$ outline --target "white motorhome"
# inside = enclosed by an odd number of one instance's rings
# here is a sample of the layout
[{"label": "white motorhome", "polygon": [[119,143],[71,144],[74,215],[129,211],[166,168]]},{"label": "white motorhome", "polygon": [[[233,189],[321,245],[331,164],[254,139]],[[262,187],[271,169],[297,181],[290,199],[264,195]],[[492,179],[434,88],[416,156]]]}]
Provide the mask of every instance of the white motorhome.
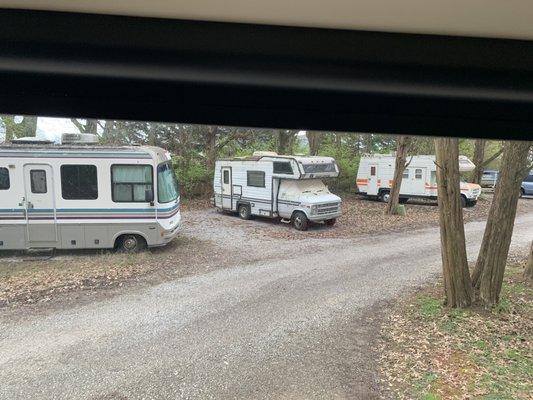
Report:
[{"label": "white motorhome", "polygon": [[147,146],[109,147],[94,145],[64,145],[24,143],[0,145],[0,249],[55,248],[59,249],[102,248],[119,248],[131,252],[147,247],[165,245],[177,235],[180,224],[180,200],[177,183],[168,152],[160,148]]},{"label": "white motorhome", "polygon": [[252,157],[248,157],[220,160],[216,162],[214,178],[214,205],[220,210],[237,212],[241,218],[248,219],[253,215],[275,218],[280,218],[284,221],[290,221],[297,230],[306,230],[310,222],[324,222],[331,226],[341,214],[341,199],[330,192],[321,179],[338,176],[340,170],[332,157],[310,157],[278,155],[271,152],[256,152]]},{"label": "white motorhome", "polygon": [[[360,193],[377,198],[384,202],[388,202],[390,197],[390,189],[394,175],[396,155],[377,155],[365,156],[361,158],[356,180],[356,184]],[[434,155],[420,155],[406,158],[409,164],[403,174],[400,192],[400,201],[405,202],[410,198],[424,198],[437,199],[436,167]],[[477,184],[461,182],[461,199],[464,206],[471,206],[475,205],[481,192],[481,187]],[[459,156],[459,168],[460,172],[472,171],[475,166],[466,156]]]}]

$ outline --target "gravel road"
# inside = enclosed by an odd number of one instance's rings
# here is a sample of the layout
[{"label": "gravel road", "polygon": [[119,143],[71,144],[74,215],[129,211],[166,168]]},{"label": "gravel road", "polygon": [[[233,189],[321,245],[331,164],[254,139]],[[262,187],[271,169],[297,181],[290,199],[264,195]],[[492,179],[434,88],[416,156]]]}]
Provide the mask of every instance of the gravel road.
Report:
[{"label": "gravel road", "polygon": [[[23,316],[0,315],[0,399],[158,399],[181,398],[378,398],[373,345],[383,305],[392,301],[404,291],[422,284],[439,273],[440,261],[438,227],[350,240],[265,241],[252,237],[244,240],[239,230],[220,239],[211,231],[213,241],[219,239],[236,260],[263,245],[267,257],[245,264],[173,280],[153,286],[127,291],[120,295],[86,304]],[[517,217],[512,247],[523,248],[533,237],[533,212]],[[468,253],[471,259],[475,258],[485,223],[473,222],[466,225]],[[198,229],[188,228],[185,234],[192,235]]]}]

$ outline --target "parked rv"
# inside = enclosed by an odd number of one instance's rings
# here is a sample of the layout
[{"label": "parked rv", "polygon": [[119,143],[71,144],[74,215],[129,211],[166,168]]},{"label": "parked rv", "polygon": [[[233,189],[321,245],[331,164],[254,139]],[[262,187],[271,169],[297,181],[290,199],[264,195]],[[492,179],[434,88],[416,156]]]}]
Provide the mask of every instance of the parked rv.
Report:
[{"label": "parked rv", "polygon": [[254,215],[281,219],[292,224],[297,230],[306,230],[311,222],[323,222],[331,226],[341,214],[341,199],[330,192],[322,181],[323,178],[338,177],[339,169],[334,159],[330,157],[308,157],[279,155],[271,152],[257,152],[251,157],[218,160],[216,164],[213,184],[214,190],[214,205],[220,210],[235,212],[243,219],[248,219]]},{"label": "parked rv", "polygon": [[[80,145],[71,139],[71,144],[65,145],[26,143],[0,145],[0,249],[56,248],[60,249],[103,248],[120,248],[130,253],[148,247],[165,245],[177,235],[180,224],[180,200],[177,181],[172,168],[169,153],[160,148],[147,146],[133,147],[108,147],[90,144]],[[73,136],[86,142],[87,136]]]},{"label": "parked rv", "polygon": [[[388,202],[390,197],[390,189],[394,175],[395,165],[395,155],[372,155],[361,158],[356,180],[356,184],[360,193],[377,198],[384,202]],[[434,155],[420,155],[407,158],[410,162],[403,175],[400,191],[400,202],[405,203],[411,198],[420,198],[437,199],[436,167]],[[481,192],[481,187],[477,184],[461,182],[461,199],[464,206],[471,206],[475,205]],[[460,156],[459,161],[460,172],[472,171],[475,166],[466,156]]]}]

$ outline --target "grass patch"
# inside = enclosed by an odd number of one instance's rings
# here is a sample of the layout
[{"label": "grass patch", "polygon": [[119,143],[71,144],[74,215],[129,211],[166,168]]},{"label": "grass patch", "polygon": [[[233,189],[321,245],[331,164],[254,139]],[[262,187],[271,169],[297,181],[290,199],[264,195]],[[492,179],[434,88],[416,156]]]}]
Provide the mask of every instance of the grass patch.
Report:
[{"label": "grass patch", "polygon": [[533,345],[531,341],[533,329],[533,288],[522,280],[523,265],[512,265],[507,268],[500,303],[490,312],[477,308],[463,310],[446,308],[442,304],[442,289],[440,285],[422,290],[399,305],[383,328],[382,354],[381,365],[384,379],[396,398],[433,399],[530,399],[533,391]]}]

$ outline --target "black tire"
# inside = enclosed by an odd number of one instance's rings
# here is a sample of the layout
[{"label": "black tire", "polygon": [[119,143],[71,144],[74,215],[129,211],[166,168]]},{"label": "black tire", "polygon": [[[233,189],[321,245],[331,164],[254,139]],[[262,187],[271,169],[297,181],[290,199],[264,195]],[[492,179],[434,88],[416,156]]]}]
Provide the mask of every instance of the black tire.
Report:
[{"label": "black tire", "polygon": [[128,234],[120,237],[118,244],[118,251],[125,253],[137,253],[144,250],[147,244],[145,240],[142,236],[133,234]]},{"label": "black tire", "polygon": [[300,211],[298,211],[293,214],[292,221],[292,223],[294,228],[301,231],[305,231],[308,229],[309,225],[309,221],[305,213]]},{"label": "black tire", "polygon": [[402,204],[406,204],[408,202],[409,198],[405,197],[400,197],[399,199],[399,203]]},{"label": "black tire", "polygon": [[520,188],[520,195],[519,195],[521,199],[525,194],[525,190],[522,188]]},{"label": "black tire", "polygon": [[240,204],[238,208],[238,213],[240,218],[245,220],[249,220],[251,217],[251,209],[249,205],[247,204]]},{"label": "black tire", "polygon": [[471,200],[467,202],[467,206],[469,207],[473,207],[477,204],[477,200]]},{"label": "black tire", "polygon": [[386,190],[384,190],[380,192],[379,196],[379,200],[382,202],[387,203],[389,201],[390,197],[390,191]]},{"label": "black tire", "polygon": [[332,218],[334,219],[329,219],[325,221],[325,224],[330,227],[335,225],[336,221],[336,218]]},{"label": "black tire", "polygon": [[461,197],[461,207],[464,208],[467,206],[467,201],[466,197],[462,196]]}]

